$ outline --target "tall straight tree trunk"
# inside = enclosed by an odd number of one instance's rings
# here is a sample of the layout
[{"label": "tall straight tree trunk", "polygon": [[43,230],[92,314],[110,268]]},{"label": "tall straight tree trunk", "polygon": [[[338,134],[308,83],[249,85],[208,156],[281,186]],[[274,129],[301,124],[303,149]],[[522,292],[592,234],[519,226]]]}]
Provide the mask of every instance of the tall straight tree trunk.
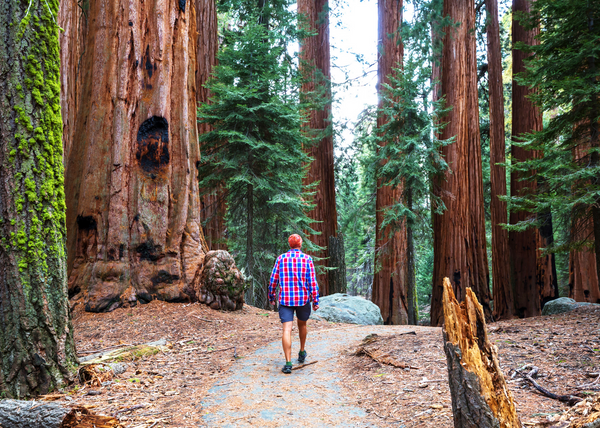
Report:
[{"label": "tall straight tree trunk", "polygon": [[58,0],[34,0],[30,2],[15,1],[4,2],[0,15],[0,291],[0,397],[24,398],[46,393],[65,384],[72,376],[72,368],[77,362],[67,295],[67,276],[65,244],[65,203],[62,150],[62,126],[60,104],[60,59],[57,22]]},{"label": "tall straight tree trunk", "polygon": [[[549,221],[541,231],[532,229],[521,232],[509,232],[509,243],[511,279],[515,304],[515,314],[521,317],[539,316],[544,302],[557,297],[556,271],[552,255],[542,257],[538,248],[551,244],[552,230],[550,212],[545,215]],[[528,87],[520,85],[513,79],[512,110],[512,135],[514,141],[518,141],[524,133],[542,130],[543,124],[541,111],[527,98],[531,91]],[[512,43],[521,42],[531,45],[537,43],[535,37],[539,30],[525,30],[514,17],[517,12],[530,12],[530,0],[513,0]],[[535,191],[538,185],[535,181],[527,180],[515,171],[511,176],[511,195],[516,196]],[[542,156],[539,152],[531,151],[512,145],[511,149],[512,161],[516,163]],[[513,74],[524,72],[524,60],[528,54],[520,50],[513,49]],[[530,219],[534,214],[524,211],[510,213],[510,224]]]},{"label": "tall straight tree trunk", "polygon": [[[218,40],[218,28],[216,4],[216,0],[195,0],[197,13],[197,18],[196,22],[198,31],[197,43],[196,81],[198,105],[208,103],[210,98],[210,93],[204,86],[209,79],[214,68],[217,64]],[[224,219],[226,208],[224,190],[220,185],[219,187],[200,197],[201,210],[200,214],[203,224],[203,230],[208,247],[212,250],[227,249],[225,242],[225,224]],[[199,135],[212,131],[212,126],[207,123],[199,123],[198,128]]]},{"label": "tall straight tree trunk", "polygon": [[510,279],[510,263],[508,239],[508,232],[499,225],[508,223],[507,203],[500,200],[498,196],[506,196],[506,169],[498,164],[505,164],[504,98],[503,93],[501,51],[499,31],[498,8],[497,0],[486,0],[487,18],[487,42],[489,87],[490,93],[490,160],[491,182],[491,212],[492,234],[492,262],[493,296],[494,308],[493,315],[496,320],[513,318],[514,304]]},{"label": "tall straight tree trunk", "polygon": [[[318,33],[301,41],[300,50],[300,67],[304,82],[301,89],[302,94],[319,93],[319,105],[310,111],[309,120],[306,126],[309,135],[315,135],[319,142],[308,149],[309,155],[314,159],[310,165],[304,184],[313,183],[319,181],[314,202],[316,207],[308,213],[309,217],[319,222],[310,226],[321,235],[311,235],[309,239],[326,250],[319,252],[316,256],[325,259],[316,263],[326,266],[330,266],[328,249],[329,237],[337,237],[337,214],[335,197],[333,141],[331,127],[330,49],[329,36],[329,6],[327,0],[297,0],[298,13],[304,16],[310,29]],[[328,276],[326,272],[317,276],[318,283],[322,295],[329,295]]]},{"label": "tall straight tree trunk", "polygon": [[76,120],[76,138],[69,155],[66,181],[67,207],[69,286],[70,293],[80,295],[88,311],[110,310],[122,305],[159,299],[169,301],[189,300],[191,282],[201,268],[207,248],[201,227],[196,166],[200,158],[197,135],[195,71],[196,47],[196,21],[194,3],[181,0],[130,2],[123,0],[90,0],[88,15],[89,26],[82,63],[82,93]]},{"label": "tall straight tree trunk", "polygon": [[444,276],[450,278],[456,298],[460,301],[464,300],[467,286],[471,288],[483,307],[486,318],[491,319],[489,280],[485,235],[482,173],[478,105],[475,36],[475,12],[473,0],[444,0],[444,15],[458,23],[458,27],[447,27],[444,39],[441,68],[441,90],[446,99],[446,105],[453,108],[442,120],[448,123],[441,134],[444,140],[455,136],[455,141],[441,150],[451,171],[445,174],[445,180],[440,180],[438,190],[447,209],[442,215],[433,214],[434,238],[434,265],[431,316],[431,325],[439,325],[443,323],[442,301]]},{"label": "tall straight tree trunk", "polygon": [[[416,290],[415,254],[414,245],[414,236],[412,228],[406,227],[407,235],[406,278],[407,300],[407,308],[408,324],[413,325],[417,325],[418,321],[418,310]],[[413,192],[411,188],[406,189],[406,205],[408,209],[412,211],[414,209],[413,200]]]},{"label": "tall straight tree trunk", "polygon": [[[376,268],[373,280],[372,300],[380,309],[385,324],[408,324],[408,302],[406,297],[407,239],[407,234],[405,222],[398,231],[389,226],[382,229],[385,209],[400,201],[402,197],[402,187],[387,186],[382,180],[378,178],[376,200],[376,242],[375,246]],[[394,72],[393,68],[402,67],[403,57],[403,46],[400,33],[400,28],[402,21],[402,0],[378,0],[378,53],[378,85],[379,91],[383,91],[383,85],[390,82],[389,76]],[[379,114],[377,118],[378,127],[383,125],[389,119]],[[380,96],[380,108],[382,105],[382,96]]]}]

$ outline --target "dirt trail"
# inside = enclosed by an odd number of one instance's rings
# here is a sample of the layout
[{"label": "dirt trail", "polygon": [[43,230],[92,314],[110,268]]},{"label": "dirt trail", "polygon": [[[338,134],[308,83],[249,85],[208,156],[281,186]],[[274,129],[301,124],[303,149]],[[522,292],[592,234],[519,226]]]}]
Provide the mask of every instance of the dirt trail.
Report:
[{"label": "dirt trail", "polygon": [[[341,364],[340,357],[344,351],[356,346],[369,333],[392,334],[421,328],[413,326],[354,326],[311,332],[309,324],[309,335],[307,343],[308,363],[317,359],[317,363],[285,375],[280,371],[284,361],[280,342],[276,341],[235,363],[221,382],[211,388],[202,404],[203,419],[207,426],[235,427],[257,426],[266,427],[379,427],[377,418],[368,414],[356,404],[356,398],[347,392],[340,383]],[[293,363],[297,364],[296,358],[299,347],[296,328],[294,330],[296,338],[292,346]]]}]

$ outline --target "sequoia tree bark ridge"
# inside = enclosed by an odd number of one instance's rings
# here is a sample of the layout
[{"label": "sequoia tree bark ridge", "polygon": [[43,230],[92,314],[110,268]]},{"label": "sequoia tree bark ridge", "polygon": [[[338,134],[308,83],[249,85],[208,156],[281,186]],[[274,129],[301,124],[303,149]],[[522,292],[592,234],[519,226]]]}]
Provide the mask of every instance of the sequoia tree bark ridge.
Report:
[{"label": "sequoia tree bark ridge", "polygon": [[70,294],[83,296],[86,310],[93,311],[111,310],[119,306],[152,300],[181,301],[190,299],[190,285],[202,266],[207,247],[201,227],[196,166],[200,158],[196,121],[196,20],[194,3],[178,0],[133,3],[122,0],[98,1],[91,0],[89,4],[87,38],[81,61],[82,73],[81,99],[78,106],[75,136],[67,163],[66,175],[69,285]]},{"label": "sequoia tree bark ridge", "polygon": [[440,137],[445,140],[454,137],[454,142],[443,147],[442,152],[449,167],[444,178],[437,180],[436,188],[447,209],[442,215],[433,214],[434,243],[434,262],[431,316],[431,325],[441,325],[443,321],[442,302],[443,289],[442,282],[444,277],[450,278],[458,301],[463,301],[467,287],[471,288],[483,307],[486,318],[491,319],[490,297],[483,204],[483,188],[479,124],[475,34],[475,14],[474,1],[444,0],[443,13],[455,22],[460,23],[458,27],[448,26],[444,37],[441,66],[441,92],[446,98],[446,105],[453,108],[442,120],[447,123]]}]

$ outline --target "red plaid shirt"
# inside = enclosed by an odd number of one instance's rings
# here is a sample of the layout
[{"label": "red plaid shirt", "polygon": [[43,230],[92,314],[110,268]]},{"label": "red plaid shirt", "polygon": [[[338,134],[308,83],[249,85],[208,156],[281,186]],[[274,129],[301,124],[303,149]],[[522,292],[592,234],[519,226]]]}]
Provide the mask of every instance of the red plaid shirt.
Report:
[{"label": "red plaid shirt", "polygon": [[319,290],[315,275],[315,269],[311,257],[303,253],[298,249],[292,249],[278,257],[273,269],[268,290],[269,302],[275,302],[276,296],[277,286],[280,285],[279,304],[286,306],[302,306],[311,301],[318,306],[319,300]]}]

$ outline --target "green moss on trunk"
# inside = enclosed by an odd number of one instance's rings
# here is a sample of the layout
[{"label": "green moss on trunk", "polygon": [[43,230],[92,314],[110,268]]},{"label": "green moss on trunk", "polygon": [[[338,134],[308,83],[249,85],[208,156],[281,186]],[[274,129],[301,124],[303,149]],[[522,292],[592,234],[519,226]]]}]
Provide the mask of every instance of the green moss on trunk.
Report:
[{"label": "green moss on trunk", "polygon": [[58,0],[16,0],[0,5],[0,51],[6,56],[0,59],[0,75],[8,77],[0,83],[0,181],[4,184],[0,191],[1,218],[8,220],[0,223],[0,313],[4,328],[0,335],[0,393],[18,398],[44,393],[68,381],[72,375],[70,368],[77,364],[67,298],[65,236],[65,203],[62,152],[62,122],[60,110],[60,62],[57,24]]}]

